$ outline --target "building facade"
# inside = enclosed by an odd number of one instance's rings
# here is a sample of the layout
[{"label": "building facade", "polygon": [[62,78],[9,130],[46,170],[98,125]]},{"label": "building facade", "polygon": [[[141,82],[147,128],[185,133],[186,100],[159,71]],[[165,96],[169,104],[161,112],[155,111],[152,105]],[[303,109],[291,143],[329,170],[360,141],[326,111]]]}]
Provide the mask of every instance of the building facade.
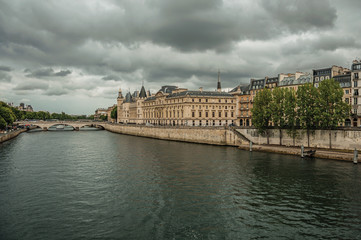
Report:
[{"label": "building facade", "polygon": [[350,69],[338,66],[333,65],[332,67],[317,69],[313,70],[313,83],[315,87],[318,87],[320,82],[326,79],[330,79],[335,77],[336,76],[346,74],[350,72]]},{"label": "building facade", "polygon": [[351,80],[352,96],[351,101],[352,99],[352,125],[355,126],[361,126],[361,96],[360,98],[361,90],[361,61],[355,60],[354,60],[351,67]]}]

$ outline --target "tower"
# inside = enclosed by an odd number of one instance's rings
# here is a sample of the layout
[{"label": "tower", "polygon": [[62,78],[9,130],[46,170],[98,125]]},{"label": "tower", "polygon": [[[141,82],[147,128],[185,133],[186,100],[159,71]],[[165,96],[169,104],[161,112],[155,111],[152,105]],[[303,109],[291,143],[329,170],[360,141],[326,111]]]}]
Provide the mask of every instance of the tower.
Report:
[{"label": "tower", "polygon": [[218,77],[217,88],[217,92],[221,92],[221,87],[220,76],[220,72],[218,69]]}]

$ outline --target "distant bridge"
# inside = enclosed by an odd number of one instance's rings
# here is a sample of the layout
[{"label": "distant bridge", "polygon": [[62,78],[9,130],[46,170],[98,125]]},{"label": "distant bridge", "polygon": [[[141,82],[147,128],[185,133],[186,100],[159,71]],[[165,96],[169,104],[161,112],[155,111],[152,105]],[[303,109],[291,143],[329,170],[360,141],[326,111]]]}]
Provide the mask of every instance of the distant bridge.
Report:
[{"label": "distant bridge", "polygon": [[74,130],[78,131],[80,128],[85,127],[92,127],[104,129],[105,122],[84,121],[17,121],[19,122],[15,122],[15,124],[24,125],[31,125],[37,127],[38,127],[44,130],[48,130],[51,127],[55,127],[61,125],[73,127]]}]

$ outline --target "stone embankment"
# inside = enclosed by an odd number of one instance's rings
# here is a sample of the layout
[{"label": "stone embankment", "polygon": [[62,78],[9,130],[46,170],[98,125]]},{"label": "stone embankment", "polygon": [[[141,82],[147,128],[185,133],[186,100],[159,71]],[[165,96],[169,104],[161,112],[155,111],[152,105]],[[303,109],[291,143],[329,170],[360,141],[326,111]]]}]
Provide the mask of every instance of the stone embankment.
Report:
[{"label": "stone embankment", "polygon": [[18,129],[20,130],[13,131],[1,136],[0,137],[0,143],[2,143],[13,138],[14,138],[20,134],[20,133],[25,132],[28,130],[26,129]]},{"label": "stone embankment", "polygon": [[[343,130],[325,131],[317,130],[310,134],[308,138],[304,131],[299,133],[296,138],[289,137],[285,131],[281,133],[281,139],[279,134],[279,130],[273,130],[268,136],[258,134],[256,129],[251,129],[228,127],[190,127],[180,126],[176,127],[166,126],[123,125],[117,124],[105,124],[104,128],[109,131],[123,134],[153,138],[167,140],[227,146],[236,146],[244,150],[250,150],[250,142],[252,142],[252,151],[259,151],[295,155],[301,156],[301,151],[300,146],[305,145],[305,151],[312,149],[317,149],[315,157],[329,159],[349,161],[353,161],[354,154],[353,149],[361,150],[361,131]],[[329,146],[333,147],[330,150]]]},{"label": "stone embankment", "polygon": [[247,138],[241,138],[237,135],[241,135],[240,133],[236,133],[229,128],[223,127],[192,127],[180,126],[176,127],[156,126],[133,125],[107,124],[103,126],[106,130],[117,133],[146,137],[166,140],[181,141],[195,143],[218,145],[236,146],[245,145],[249,144]]}]

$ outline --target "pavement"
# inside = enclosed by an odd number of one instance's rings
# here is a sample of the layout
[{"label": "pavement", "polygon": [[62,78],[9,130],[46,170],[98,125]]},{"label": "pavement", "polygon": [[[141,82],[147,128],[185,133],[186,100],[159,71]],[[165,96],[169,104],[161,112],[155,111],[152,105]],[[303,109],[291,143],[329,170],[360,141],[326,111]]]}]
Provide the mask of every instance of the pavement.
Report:
[{"label": "pavement", "polygon": [[[352,151],[344,151],[331,149],[327,149],[307,148],[305,147],[304,151],[312,150],[316,150],[314,157],[318,158],[329,159],[347,161],[351,161],[352,163],[354,156],[354,152]],[[301,158],[301,147],[293,147],[274,145],[253,145],[252,147],[252,151],[256,151],[269,152],[284,154],[295,155],[299,155]],[[242,145],[238,148],[245,150],[249,150],[249,145]],[[358,156],[358,161],[361,162],[361,155],[359,158]]]}]

